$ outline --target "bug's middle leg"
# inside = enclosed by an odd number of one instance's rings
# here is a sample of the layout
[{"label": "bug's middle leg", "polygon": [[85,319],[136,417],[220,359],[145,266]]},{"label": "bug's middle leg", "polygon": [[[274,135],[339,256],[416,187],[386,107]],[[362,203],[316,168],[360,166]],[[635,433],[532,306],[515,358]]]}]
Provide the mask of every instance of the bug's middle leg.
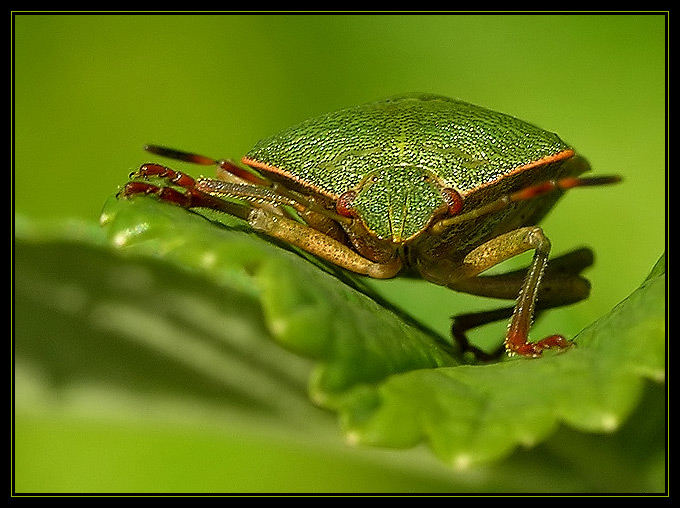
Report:
[{"label": "bug's middle leg", "polygon": [[[552,308],[577,302],[584,299],[589,295],[590,287],[589,281],[580,275],[582,271],[593,264],[593,254],[590,248],[580,248],[550,259],[544,271],[543,278],[538,290],[537,301],[538,308]],[[528,268],[523,268],[513,271],[495,275],[480,275],[450,283],[449,287],[458,291],[479,296],[502,299],[515,299],[519,292],[524,281]]]}]

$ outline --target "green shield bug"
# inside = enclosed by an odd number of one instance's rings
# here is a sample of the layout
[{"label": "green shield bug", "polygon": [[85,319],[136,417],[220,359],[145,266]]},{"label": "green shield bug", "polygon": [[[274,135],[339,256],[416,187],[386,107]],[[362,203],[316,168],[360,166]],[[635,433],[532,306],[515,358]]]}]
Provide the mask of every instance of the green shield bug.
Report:
[{"label": "green shield bug", "polygon": [[[484,356],[467,342],[464,332],[481,324],[510,317],[503,348],[509,353],[536,358],[546,348],[565,349],[573,343],[559,334],[530,342],[529,330],[535,312],[585,299],[589,292],[589,283],[578,274],[593,261],[591,251],[583,248],[548,262],[550,243],[538,223],[568,188],[618,182],[618,176],[581,176],[590,165],[558,136],[516,118],[457,100],[435,95],[407,94],[312,118],[262,141],[242,158],[243,165],[157,146],[146,146],[151,153],[205,165],[217,165],[217,179],[198,179],[158,164],[143,164],[121,191],[122,197],[148,193],[187,208],[207,207],[246,219],[253,229],[297,247],[348,270],[375,278],[389,278],[405,273],[458,291],[516,301],[509,309],[460,316],[454,321],[453,335],[462,346]],[[534,250],[533,260],[527,270],[499,275],[479,275],[490,267],[528,250]],[[156,185],[149,178],[166,182]]]}]

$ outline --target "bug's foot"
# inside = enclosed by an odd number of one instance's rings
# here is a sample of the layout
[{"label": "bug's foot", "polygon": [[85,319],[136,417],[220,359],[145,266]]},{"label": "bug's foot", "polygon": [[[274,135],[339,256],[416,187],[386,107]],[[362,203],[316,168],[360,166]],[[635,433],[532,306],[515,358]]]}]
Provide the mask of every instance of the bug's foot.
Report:
[{"label": "bug's foot", "polygon": [[506,351],[509,356],[517,355],[532,358],[540,357],[544,349],[556,349],[561,350],[566,349],[572,346],[573,342],[561,335],[555,334],[536,342],[528,342],[517,337],[509,337],[506,339],[505,346]]},{"label": "bug's foot", "polygon": [[163,201],[173,203],[187,208],[191,206],[191,193],[183,193],[168,187],[161,187],[144,182],[131,181],[126,184],[117,195],[120,198],[128,198],[139,194],[146,195],[156,195]]}]

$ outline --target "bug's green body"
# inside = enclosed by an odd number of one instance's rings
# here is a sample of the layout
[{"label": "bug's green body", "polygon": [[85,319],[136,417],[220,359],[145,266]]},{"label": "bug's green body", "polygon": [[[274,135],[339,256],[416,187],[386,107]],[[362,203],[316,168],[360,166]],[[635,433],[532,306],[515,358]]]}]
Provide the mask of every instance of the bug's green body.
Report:
[{"label": "bug's green body", "polygon": [[[561,260],[547,282],[542,283],[551,244],[537,225],[567,188],[617,182],[617,177],[580,177],[589,164],[555,134],[513,117],[458,100],[427,94],[408,94],[312,118],[260,142],[241,160],[259,174],[255,175],[229,162],[155,146],[148,147],[150,152],[203,164],[215,164],[221,169],[217,179],[198,179],[154,163],[142,166],[132,177],[142,179],[160,177],[171,184],[165,187],[137,181],[128,182],[122,195],[151,194],[188,208],[207,207],[245,218],[253,229],[290,244],[354,272],[381,279],[407,273],[459,291],[516,300],[504,346],[510,353],[538,357],[544,348],[567,348],[571,343],[557,334],[534,343],[527,338],[537,298],[544,307],[562,305],[585,298],[590,286],[578,274],[592,259],[588,250]],[[536,252],[526,275],[478,276],[485,270],[528,249]],[[482,318],[476,315],[453,326],[456,339],[465,329],[499,318],[497,313]]]},{"label": "bug's green body", "polygon": [[331,196],[337,196],[355,187],[377,169],[396,174],[407,172],[413,167],[428,169],[446,185],[464,194],[497,180],[518,168],[571,148],[556,135],[510,116],[464,102],[437,95],[410,94],[351,108],[313,118],[260,141],[245,157],[250,160],[265,164]]},{"label": "bug's green body", "polygon": [[[396,243],[413,238],[425,229],[445,206],[441,189],[452,188],[466,198],[464,211],[477,207],[479,203],[545,178],[545,167],[537,168],[537,162],[570,153],[570,147],[556,135],[508,115],[438,95],[408,94],[347,109],[313,118],[260,141],[244,158],[244,162],[266,173],[273,178],[296,184],[307,192],[311,190],[334,200],[349,190],[358,191],[353,206],[369,231],[380,239],[391,239]],[[456,242],[463,248],[473,245],[487,235],[481,232]],[[512,212],[513,208],[504,210],[493,222],[500,222]],[[556,169],[550,177],[559,176]],[[481,191],[484,195],[470,196]]]}]

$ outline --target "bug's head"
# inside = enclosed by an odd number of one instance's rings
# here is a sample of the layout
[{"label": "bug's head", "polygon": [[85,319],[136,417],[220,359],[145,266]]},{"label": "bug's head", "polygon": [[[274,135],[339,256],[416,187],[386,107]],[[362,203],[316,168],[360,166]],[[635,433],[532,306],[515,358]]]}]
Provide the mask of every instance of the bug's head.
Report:
[{"label": "bug's head", "polygon": [[338,212],[359,219],[367,230],[378,239],[391,241],[396,244],[404,243],[416,237],[430,225],[435,217],[459,207],[462,202],[452,202],[450,191],[427,169],[417,166],[382,167],[372,172],[354,189],[343,194],[338,202]]}]

